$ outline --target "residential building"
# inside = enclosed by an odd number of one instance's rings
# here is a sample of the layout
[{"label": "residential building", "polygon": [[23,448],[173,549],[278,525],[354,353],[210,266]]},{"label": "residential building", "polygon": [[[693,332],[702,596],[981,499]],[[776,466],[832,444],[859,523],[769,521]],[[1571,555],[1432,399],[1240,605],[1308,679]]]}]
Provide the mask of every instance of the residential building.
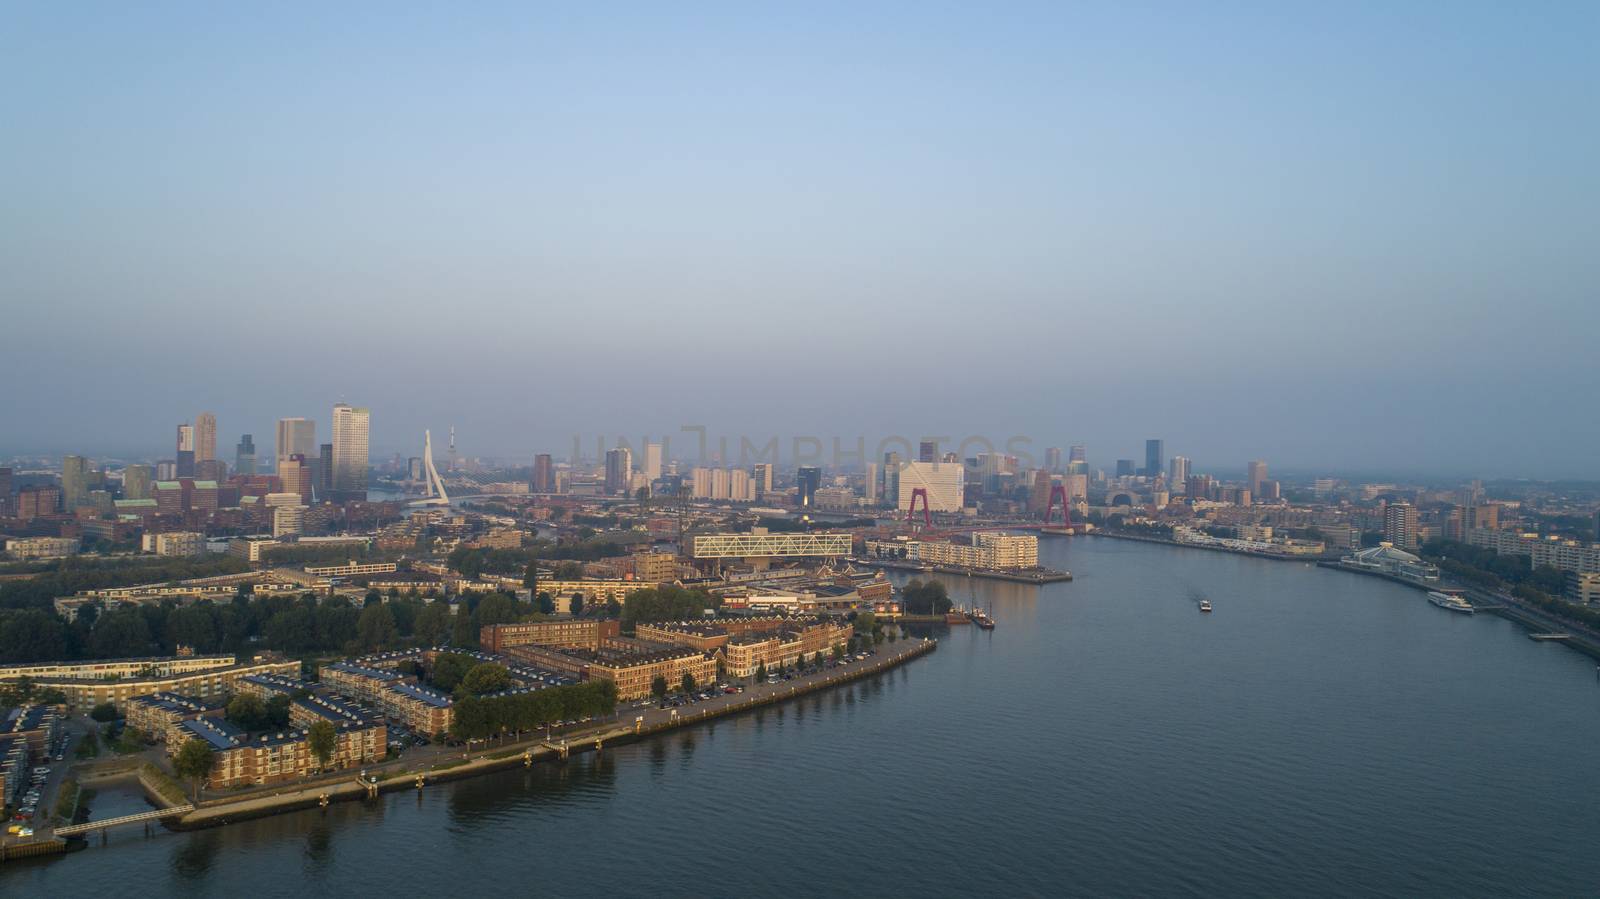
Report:
[{"label": "residential building", "polygon": [[215,415],[210,412],[203,412],[196,416],[194,427],[194,447],[196,463],[217,459],[216,450],[217,421]]},{"label": "residential building", "polygon": [[898,499],[897,509],[909,511],[911,501],[919,489],[924,492],[930,512],[960,512],[964,503],[965,470],[961,464],[944,462],[919,462],[904,463],[898,473],[896,491]]},{"label": "residential building", "polygon": [[102,703],[110,703],[120,709],[134,697],[166,692],[202,699],[231,693],[240,678],[261,674],[296,674],[299,670],[299,662],[263,653],[246,662],[238,662],[230,655],[162,657],[76,662],[56,662],[0,666],[0,682],[13,681],[23,677],[31,678],[39,687],[60,689],[66,695],[69,707],[86,710]]},{"label": "residential building", "polygon": [[89,488],[88,484],[89,460],[85,457],[74,455],[68,455],[63,458],[60,497],[62,507],[68,514],[87,502]]},{"label": "residential building", "polygon": [[1417,548],[1418,542],[1418,524],[1417,509],[1409,503],[1395,502],[1386,506],[1384,513],[1384,539],[1395,547],[1408,550]]}]

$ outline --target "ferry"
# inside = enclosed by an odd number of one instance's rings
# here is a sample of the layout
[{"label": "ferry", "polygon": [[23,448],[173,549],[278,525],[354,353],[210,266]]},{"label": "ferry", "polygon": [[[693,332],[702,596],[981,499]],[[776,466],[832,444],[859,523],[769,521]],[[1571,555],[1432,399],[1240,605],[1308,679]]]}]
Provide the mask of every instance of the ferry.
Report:
[{"label": "ferry", "polygon": [[1430,603],[1447,610],[1467,614],[1473,614],[1475,610],[1473,606],[1455,592],[1429,591],[1427,595]]},{"label": "ferry", "polygon": [[1201,599],[1198,605],[1199,610],[1203,613],[1210,613],[1212,610],[1212,605],[1209,600]]}]

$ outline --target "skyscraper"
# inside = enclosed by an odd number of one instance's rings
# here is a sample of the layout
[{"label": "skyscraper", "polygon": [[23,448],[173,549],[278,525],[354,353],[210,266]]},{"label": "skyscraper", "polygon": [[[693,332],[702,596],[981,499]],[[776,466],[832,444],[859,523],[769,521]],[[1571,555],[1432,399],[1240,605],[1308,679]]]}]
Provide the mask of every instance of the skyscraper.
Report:
[{"label": "skyscraper", "polygon": [[662,445],[658,443],[647,443],[645,447],[644,472],[647,479],[652,483],[660,478],[662,474]]},{"label": "skyscraper", "polygon": [[196,458],[194,429],[192,425],[185,423],[177,426],[176,451],[175,459],[178,477],[193,477]]},{"label": "skyscraper", "polygon": [[256,474],[256,450],[251,434],[243,434],[236,448],[236,460],[235,469],[237,475],[251,476]]},{"label": "skyscraper", "polygon": [[555,482],[553,462],[551,455],[542,453],[535,456],[530,486],[531,492],[548,494],[555,492]]},{"label": "skyscraper", "polygon": [[752,468],[752,474],[755,490],[758,495],[772,492],[773,484],[772,465],[768,463],[756,463]]},{"label": "skyscraper", "polygon": [[620,495],[628,490],[632,472],[631,451],[625,447],[619,447],[607,451],[605,459],[605,473],[604,490],[607,495]]},{"label": "skyscraper", "polygon": [[367,408],[354,407],[341,403],[333,407],[332,479],[331,487],[341,498],[366,500],[368,469],[370,412]]},{"label": "skyscraper", "polygon": [[901,464],[899,452],[885,452],[883,459],[883,466],[882,473],[883,485],[880,494],[883,503],[892,506],[898,505],[898,489]]},{"label": "skyscraper", "polygon": [[126,467],[123,474],[123,499],[152,499],[152,486],[154,471],[151,465],[133,464]]},{"label": "skyscraper", "polygon": [[1190,463],[1187,457],[1180,455],[1174,455],[1170,461],[1167,482],[1171,490],[1182,490],[1189,476],[1190,468]]},{"label": "skyscraper", "polygon": [[300,496],[302,504],[309,505],[312,499],[312,485],[309,467],[303,454],[294,453],[279,462],[277,472],[282,485],[282,493],[293,493]]},{"label": "skyscraper", "polygon": [[79,506],[88,503],[88,461],[85,457],[74,455],[66,455],[63,460],[61,480],[61,500],[64,511],[71,513]]},{"label": "skyscraper", "polygon": [[1086,445],[1070,445],[1068,462],[1087,465],[1086,456]]},{"label": "skyscraper", "polygon": [[0,507],[5,508],[9,513],[11,497],[13,490],[13,469],[9,467],[0,467]]},{"label": "skyscraper", "polygon": [[1247,470],[1247,480],[1252,497],[1260,498],[1262,494],[1262,486],[1268,476],[1268,464],[1262,460],[1255,460],[1248,463]]},{"label": "skyscraper", "polygon": [[919,452],[918,461],[928,463],[934,462],[938,461],[937,456],[937,443],[934,441],[921,441],[919,447]]},{"label": "skyscraper", "polygon": [[328,500],[333,498],[334,490],[333,480],[334,476],[333,444],[320,444],[318,458],[314,470],[315,493],[319,500]]},{"label": "skyscraper", "polygon": [[797,470],[796,481],[797,489],[796,505],[807,509],[813,505],[816,491],[820,486],[821,471],[817,466],[802,466]]},{"label": "skyscraper", "polygon": [[1135,471],[1135,464],[1133,460],[1129,459],[1119,459],[1116,463],[1116,477],[1128,477],[1133,475]]},{"label": "skyscraper", "polygon": [[1062,451],[1060,447],[1048,447],[1046,451],[1045,464],[1044,469],[1051,473],[1061,473],[1062,469]]},{"label": "skyscraper", "polygon": [[316,450],[314,421],[303,418],[285,418],[278,420],[276,429],[275,465],[279,465],[291,455],[299,454],[307,458],[311,458]]},{"label": "skyscraper", "polygon": [[198,462],[216,459],[216,443],[217,423],[215,415],[210,412],[202,412],[196,417],[194,426],[195,454],[195,461]]},{"label": "skyscraper", "polygon": [[1160,439],[1147,439],[1145,445],[1145,468],[1142,474],[1152,478],[1159,476],[1164,470],[1164,442]]}]

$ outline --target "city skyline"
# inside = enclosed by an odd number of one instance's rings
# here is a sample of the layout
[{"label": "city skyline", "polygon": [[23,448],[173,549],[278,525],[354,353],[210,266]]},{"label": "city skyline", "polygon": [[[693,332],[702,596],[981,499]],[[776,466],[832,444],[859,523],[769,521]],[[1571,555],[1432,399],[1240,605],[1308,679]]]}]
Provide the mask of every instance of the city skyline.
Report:
[{"label": "city skyline", "polygon": [[[1434,468],[1489,475],[1587,477],[1600,421],[1570,414],[1564,398],[1600,387],[1586,338],[1600,328],[1592,294],[1600,263],[1580,235],[1595,233],[1599,124],[1584,115],[1600,66],[1590,46],[1593,6],[1558,2],[1529,17],[1514,9],[1351,6],[1280,17],[1240,10],[1020,7],[1015,15],[891,5],[834,16],[759,9],[548,13],[508,6],[471,23],[423,10],[372,24],[357,10],[319,10],[320,34],[287,10],[150,11],[133,17],[41,6],[18,10],[0,44],[7,81],[52,86],[17,96],[1,158],[0,261],[7,312],[15,368],[50,373],[51,389],[0,396],[1,454],[147,451],[199,409],[216,413],[223,446],[276,420],[348,398],[378,411],[373,450],[413,447],[424,428],[454,425],[476,454],[559,452],[574,433],[674,433],[684,422],[758,434],[1033,433],[1044,446],[1077,440],[1138,461],[1141,435],[1160,431],[1197,461],[1263,456],[1296,468]],[[446,370],[460,354],[472,364],[448,377],[398,377],[351,346],[365,342]],[[290,344],[254,356],[244,316],[306,323]],[[788,335],[779,353],[759,332]]]}]

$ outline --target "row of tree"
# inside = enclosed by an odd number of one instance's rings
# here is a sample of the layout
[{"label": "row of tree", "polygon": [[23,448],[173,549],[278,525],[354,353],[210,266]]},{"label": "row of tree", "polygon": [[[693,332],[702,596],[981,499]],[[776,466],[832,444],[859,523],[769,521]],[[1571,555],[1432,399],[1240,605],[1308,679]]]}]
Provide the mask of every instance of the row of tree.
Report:
[{"label": "row of tree", "polygon": [[526,693],[487,697],[469,696],[457,699],[454,704],[451,736],[463,740],[481,740],[506,734],[521,734],[562,721],[609,715],[614,711],[616,703],[616,687],[610,680],[595,680],[579,684],[547,688]]},{"label": "row of tree", "polygon": [[700,619],[706,610],[720,608],[721,598],[699,590],[692,590],[670,585],[639,590],[629,594],[621,610],[622,627],[630,630],[639,623]]},{"label": "row of tree", "polygon": [[107,611],[90,603],[69,622],[51,608],[0,609],[0,664],[64,659],[116,658],[173,653],[179,644],[203,653],[230,652],[240,654],[266,647],[292,655],[371,652],[411,645],[437,645],[447,642],[463,648],[476,648],[481,626],[519,621],[535,614],[534,607],[509,594],[468,592],[457,598],[458,614],[452,614],[451,605],[413,595],[383,597],[372,591],[360,606],[345,597],[239,595],[224,603],[207,600],[185,603],[118,604]]}]

